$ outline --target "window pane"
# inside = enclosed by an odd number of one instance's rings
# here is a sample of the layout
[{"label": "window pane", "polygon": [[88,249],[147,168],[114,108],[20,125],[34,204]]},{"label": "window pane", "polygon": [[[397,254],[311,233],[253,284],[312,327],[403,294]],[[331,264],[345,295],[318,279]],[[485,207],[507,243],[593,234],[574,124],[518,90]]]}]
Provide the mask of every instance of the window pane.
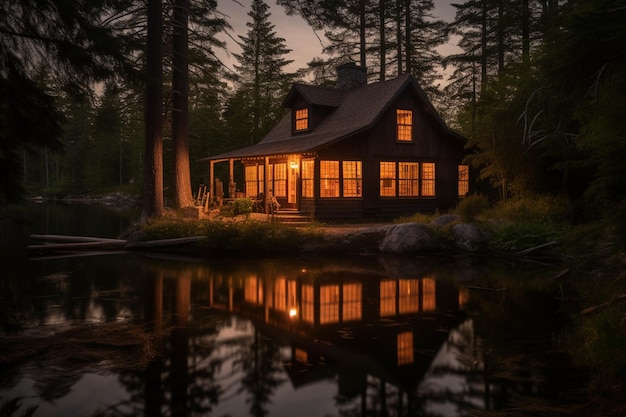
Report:
[{"label": "window pane", "polygon": [[396,282],[392,280],[386,280],[380,282],[380,316],[382,317],[394,315],[396,314]]},{"label": "window pane", "polygon": [[435,280],[431,278],[424,278],[422,281],[422,312],[434,311],[436,308],[436,291]]},{"label": "window pane", "polygon": [[380,196],[396,196],[396,162],[380,162]]},{"label": "window pane", "polygon": [[413,331],[408,331],[406,332],[398,333],[397,338],[397,365],[404,365],[413,363],[414,359],[413,344]]},{"label": "window pane", "polygon": [[301,301],[302,315],[302,320],[309,323],[313,323],[314,319],[314,290],[312,285],[302,285],[301,291],[302,291],[301,295],[302,303]]},{"label": "window pane", "polygon": [[320,197],[339,197],[339,161],[320,161]]},{"label": "window pane", "polygon": [[302,171],[301,175],[302,187],[302,197],[314,197],[314,160],[302,160]]},{"label": "window pane", "polygon": [[320,324],[335,323],[339,321],[339,285],[327,285],[320,287]]},{"label": "window pane", "polygon": [[399,196],[418,196],[418,171],[418,162],[399,162]]},{"label": "window pane", "polygon": [[399,282],[399,313],[402,314],[418,312],[419,310],[419,281],[416,279],[400,279]]},{"label": "window pane", "polygon": [[302,108],[304,109],[300,109],[296,110],[295,117],[295,130],[298,131],[307,130],[308,128],[308,109],[306,108]]},{"label": "window pane", "polygon": [[467,196],[469,189],[469,165],[458,165],[458,196],[461,197]]},{"label": "window pane", "polygon": [[412,110],[403,110],[397,109],[397,141],[412,141]]},{"label": "window pane", "polygon": [[245,166],[244,175],[245,173],[245,193],[246,197],[256,197],[258,194],[258,185],[257,168],[256,164],[251,166]]},{"label": "window pane", "polygon": [[422,163],[422,196],[435,196],[435,163]]},{"label": "window pane", "polygon": [[273,192],[274,196],[279,197],[286,197],[286,186],[287,164],[285,163],[274,164],[274,177],[273,175],[274,182],[273,187],[274,185]]},{"label": "window pane", "polygon": [[354,283],[352,284],[343,284],[343,303],[342,307],[343,311],[343,321],[360,320],[362,316],[362,283]]},{"label": "window pane", "polygon": [[362,165],[361,161],[343,161],[343,197],[362,197]]}]

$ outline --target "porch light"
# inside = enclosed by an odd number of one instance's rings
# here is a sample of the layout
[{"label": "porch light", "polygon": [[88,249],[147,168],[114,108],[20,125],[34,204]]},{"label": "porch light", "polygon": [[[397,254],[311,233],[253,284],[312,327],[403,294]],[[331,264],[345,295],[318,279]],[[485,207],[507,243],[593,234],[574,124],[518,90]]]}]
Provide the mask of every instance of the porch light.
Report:
[{"label": "porch light", "polygon": [[291,317],[295,317],[297,315],[297,311],[296,308],[290,308],[289,311],[289,316]]},{"label": "porch light", "polygon": [[291,161],[290,164],[290,168],[296,170],[297,170],[299,166],[298,164],[299,163],[295,161]]}]

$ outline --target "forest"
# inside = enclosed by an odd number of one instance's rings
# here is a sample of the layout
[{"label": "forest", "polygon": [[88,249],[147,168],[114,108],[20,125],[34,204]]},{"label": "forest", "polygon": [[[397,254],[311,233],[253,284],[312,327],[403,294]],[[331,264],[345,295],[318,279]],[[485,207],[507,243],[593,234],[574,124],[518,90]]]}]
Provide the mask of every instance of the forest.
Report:
[{"label": "forest", "polygon": [[[277,0],[288,15],[299,15],[326,40],[322,54],[294,73],[285,69],[292,62],[285,36],[271,21],[269,7],[263,0],[254,0],[248,5],[247,32],[235,34],[219,2],[191,0],[81,0],[72,2],[49,0],[30,2],[3,0],[0,16],[0,136],[0,199],[12,199],[27,195],[57,196],[91,194],[114,190],[140,193],[150,187],[162,187],[175,206],[188,205],[194,188],[206,181],[207,168],[196,159],[258,142],[286,112],[280,105],[292,83],[333,84],[336,65],[354,61],[367,69],[369,84],[411,72],[450,126],[468,139],[467,162],[472,166],[472,190],[494,202],[539,195],[559,197],[572,220],[583,220],[620,207],[626,191],[622,157],[626,154],[626,119],[622,116],[626,85],[626,3],[622,0],[461,0],[452,4],[457,14],[449,23],[435,16],[435,0]],[[236,50],[228,50],[237,62],[231,68],[220,61],[219,52],[227,48],[223,35],[236,41]],[[444,57],[440,47],[449,41],[458,44],[458,52]]]}]

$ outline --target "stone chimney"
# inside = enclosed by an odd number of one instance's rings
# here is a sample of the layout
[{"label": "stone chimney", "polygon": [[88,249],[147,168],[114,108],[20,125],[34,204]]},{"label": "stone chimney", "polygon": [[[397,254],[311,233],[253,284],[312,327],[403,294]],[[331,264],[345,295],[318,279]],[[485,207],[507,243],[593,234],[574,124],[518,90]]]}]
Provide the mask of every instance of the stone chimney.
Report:
[{"label": "stone chimney", "polygon": [[366,69],[359,66],[353,62],[343,64],[337,67],[337,88],[344,91],[347,91],[361,86],[367,84],[367,76]]}]

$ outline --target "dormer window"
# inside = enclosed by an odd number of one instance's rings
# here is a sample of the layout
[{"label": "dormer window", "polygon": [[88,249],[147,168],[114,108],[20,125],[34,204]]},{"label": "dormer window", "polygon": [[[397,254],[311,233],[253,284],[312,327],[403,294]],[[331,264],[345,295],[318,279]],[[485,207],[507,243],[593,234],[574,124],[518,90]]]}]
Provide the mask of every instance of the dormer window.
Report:
[{"label": "dormer window", "polygon": [[308,108],[302,108],[295,111],[295,131],[298,132],[305,131],[309,129],[309,121]]},{"label": "dormer window", "polygon": [[412,142],[412,110],[407,110],[397,109],[396,113],[397,115],[397,141],[402,142]]}]

